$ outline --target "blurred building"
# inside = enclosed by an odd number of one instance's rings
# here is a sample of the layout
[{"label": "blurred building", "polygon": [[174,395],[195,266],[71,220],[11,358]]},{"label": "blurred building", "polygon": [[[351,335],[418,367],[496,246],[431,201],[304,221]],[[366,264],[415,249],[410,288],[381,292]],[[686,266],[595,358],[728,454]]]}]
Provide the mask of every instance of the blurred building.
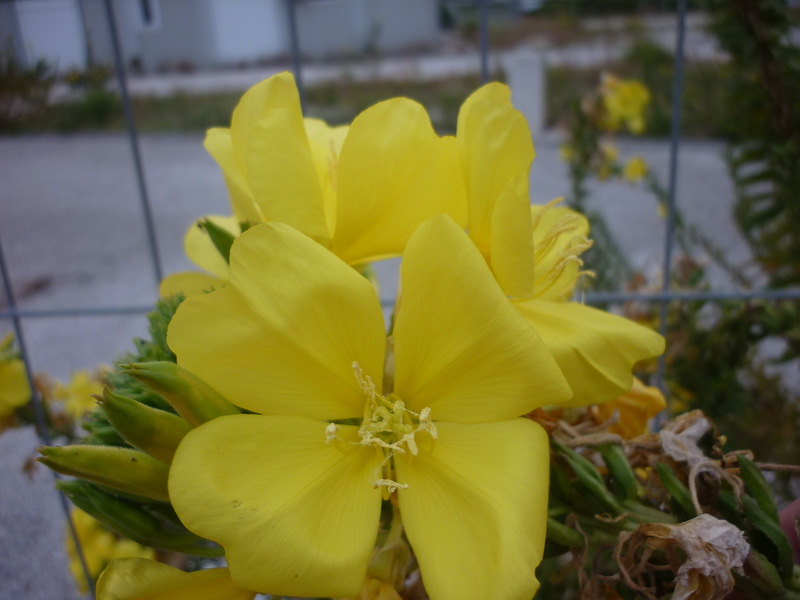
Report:
[{"label": "blurred building", "polygon": [[[285,58],[290,50],[287,0],[112,0],[125,59],[128,64],[143,71],[205,69],[248,65]],[[320,59],[417,49],[433,45],[439,33],[439,4],[437,0],[293,0],[302,56],[307,58]],[[0,37],[4,51],[12,51],[23,65],[31,65],[41,58],[61,70],[84,67],[91,62],[112,62],[112,49],[103,0],[0,0]]]}]

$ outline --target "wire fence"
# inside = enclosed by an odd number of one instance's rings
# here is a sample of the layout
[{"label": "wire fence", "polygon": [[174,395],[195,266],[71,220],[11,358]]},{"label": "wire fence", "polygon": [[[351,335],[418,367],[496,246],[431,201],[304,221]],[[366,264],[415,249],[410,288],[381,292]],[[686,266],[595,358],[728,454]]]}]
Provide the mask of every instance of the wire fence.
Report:
[{"label": "wire fence", "polygon": [[[800,298],[800,289],[762,289],[750,291],[717,291],[689,292],[673,291],[670,286],[675,239],[676,193],[679,180],[678,160],[681,144],[681,102],[684,78],[687,0],[678,0],[676,13],[675,66],[672,96],[672,127],[669,140],[668,200],[662,270],[663,276],[661,291],[650,293],[616,292],[587,292],[582,299],[588,304],[635,302],[655,303],[659,306],[661,334],[666,334],[668,305],[673,302],[710,301],[784,300]],[[43,444],[49,445],[51,441],[45,421],[44,409],[33,380],[34,367],[26,341],[24,322],[30,319],[89,317],[144,314],[152,310],[152,306],[87,306],[75,308],[27,309],[19,307],[0,238],[0,268],[7,308],[0,312],[0,320],[11,321],[23,361],[26,365],[36,418],[38,436]],[[163,275],[162,260],[156,236],[152,209],[131,100],[115,12],[112,0],[102,0],[111,41],[116,78],[124,113],[132,169],[137,185],[141,216],[145,226],[147,245],[154,279],[159,282]],[[291,61],[302,104],[305,98],[302,73],[301,42],[299,38],[294,0],[286,0],[286,27],[289,34]],[[478,19],[480,73],[482,82],[489,81],[489,0],[474,0]],[[59,500],[79,554],[81,546],[71,519],[68,502],[63,494],[59,493]],[[657,369],[657,385],[663,386],[665,364],[662,356]],[[93,580],[81,555],[84,573],[91,594],[94,598]]]}]

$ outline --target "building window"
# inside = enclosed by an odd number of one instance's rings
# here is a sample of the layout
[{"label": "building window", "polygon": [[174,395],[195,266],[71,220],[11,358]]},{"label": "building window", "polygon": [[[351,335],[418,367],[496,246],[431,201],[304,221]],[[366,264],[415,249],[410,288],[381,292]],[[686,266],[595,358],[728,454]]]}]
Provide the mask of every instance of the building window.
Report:
[{"label": "building window", "polygon": [[161,18],[159,6],[159,0],[138,0],[139,13],[141,28],[147,30],[158,29],[161,25]]}]

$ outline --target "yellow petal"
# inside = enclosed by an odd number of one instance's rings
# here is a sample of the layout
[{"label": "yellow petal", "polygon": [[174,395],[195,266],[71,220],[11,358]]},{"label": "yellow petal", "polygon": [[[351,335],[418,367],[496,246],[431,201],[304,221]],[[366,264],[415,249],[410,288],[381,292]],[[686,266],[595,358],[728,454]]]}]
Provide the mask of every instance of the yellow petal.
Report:
[{"label": "yellow petal", "polygon": [[589,230],[588,220],[582,215],[570,209],[556,205],[561,201],[560,197],[543,206],[535,205],[531,207],[531,217],[533,228],[533,242],[535,253],[535,272],[534,295],[537,299],[566,301],[571,297],[583,265],[580,254],[591,246],[591,242],[588,238]]},{"label": "yellow petal", "polygon": [[505,600],[530,600],[539,586],[534,571],[542,557],[546,532],[549,467],[549,448],[547,436],[540,426],[524,418],[509,421],[475,424],[438,423],[438,440],[424,443],[432,448],[420,447],[419,455],[394,455],[398,479],[409,487],[398,491],[399,506],[407,536],[419,561],[423,582],[431,598],[438,600],[462,600],[466,598],[501,598]]},{"label": "yellow petal", "polygon": [[179,308],[168,330],[168,343],[177,355],[179,364],[199,376],[236,405],[256,412],[297,415],[330,420],[362,416],[365,398],[353,371],[353,361],[379,386],[382,379],[385,344],[384,324],[379,302],[369,281],[319,245],[290,227],[280,224],[254,226],[238,238],[231,251],[231,275],[227,286],[210,294],[188,298]]},{"label": "yellow petal", "polygon": [[631,389],[616,399],[597,405],[595,409],[599,418],[604,421],[617,414],[617,422],[608,427],[610,432],[619,434],[626,439],[630,439],[648,432],[648,422],[660,412],[666,408],[666,402],[664,396],[658,388],[646,385],[634,376]]},{"label": "yellow petal", "polygon": [[495,203],[509,180],[518,175],[527,174],[535,154],[529,128],[523,114],[512,107],[510,89],[505,84],[489,83],[473,93],[463,104],[459,113],[457,131],[460,158],[465,178],[468,201],[468,230],[472,239],[484,253],[488,252],[491,238],[491,221]]},{"label": "yellow petal", "polygon": [[248,183],[254,199],[266,219],[289,224],[327,246],[329,237],[325,220],[320,185],[312,159],[301,111],[298,92],[292,74],[284,72],[255,85],[246,92],[234,111],[231,123],[231,137],[235,157]]},{"label": "yellow petal", "polygon": [[161,282],[159,286],[159,295],[164,299],[179,293],[187,297],[202,294],[212,290],[223,286],[225,281],[216,277],[197,272],[179,272],[165,277]]},{"label": "yellow petal", "polygon": [[241,588],[232,582],[228,569],[224,568],[207,569],[188,573],[162,563],[141,558],[125,558],[112,561],[99,578],[96,591],[98,600],[252,600],[257,593]]},{"label": "yellow petal", "polygon": [[534,243],[531,234],[531,212],[528,189],[528,174],[524,173],[510,180],[501,193],[492,215],[491,226],[492,231],[490,260],[493,273],[504,292],[509,296],[517,298],[528,298],[533,295],[535,273],[534,269],[535,261]]},{"label": "yellow petal", "polygon": [[226,128],[212,128],[207,131],[204,143],[205,148],[218,164],[222,170],[224,179],[229,193],[232,210],[234,215],[239,222],[257,223],[263,220],[243,171],[234,154],[230,130]]},{"label": "yellow petal", "polygon": [[632,368],[638,361],[660,355],[664,349],[664,338],[657,333],[625,318],[578,303],[530,300],[513,303],[522,316],[532,324],[551,351],[574,393],[568,405],[584,405],[602,402],[612,399],[629,390],[632,384]]},{"label": "yellow petal", "polygon": [[335,229],[337,204],[336,200],[338,176],[338,164],[342,146],[349,130],[349,126],[330,127],[324,120],[305,118],[304,123],[309,142],[312,158],[321,186],[327,226],[331,236]]},{"label": "yellow petal", "polygon": [[427,218],[442,213],[451,214],[454,218],[463,220],[465,208],[463,190],[455,144],[453,138],[439,138],[434,132],[427,114],[422,106],[406,98],[397,98],[374,105],[359,115],[352,124],[342,149],[338,175],[338,211],[332,249],[342,259],[353,265],[399,255],[416,227]]},{"label": "yellow petal", "polygon": [[492,421],[513,418],[545,404],[563,402],[570,396],[570,392],[555,362],[542,342],[506,299],[477,249],[451,219],[443,215],[423,223],[409,242],[401,267],[403,294],[394,329],[395,367],[395,391],[411,410],[418,412],[429,406],[433,419],[460,422]]},{"label": "yellow petal", "polygon": [[343,441],[327,441],[326,423],[299,417],[279,417],[255,415],[238,415],[215,419],[189,433],[178,448],[170,471],[169,496],[182,522],[194,532],[223,545],[234,582],[246,588],[279,595],[319,597],[355,595],[361,587],[376,538],[382,493],[372,485],[384,457],[378,450],[358,445],[358,428],[340,425],[338,435]]}]

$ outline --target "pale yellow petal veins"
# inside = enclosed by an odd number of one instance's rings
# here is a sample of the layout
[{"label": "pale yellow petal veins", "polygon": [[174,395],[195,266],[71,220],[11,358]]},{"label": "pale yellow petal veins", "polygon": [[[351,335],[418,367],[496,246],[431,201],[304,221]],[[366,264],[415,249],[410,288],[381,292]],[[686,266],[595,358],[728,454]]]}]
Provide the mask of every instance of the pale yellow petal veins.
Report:
[{"label": "pale yellow petal veins", "polygon": [[511,92],[505,84],[491,83],[482,87],[471,95],[462,106],[458,116],[457,136],[468,201],[468,230],[471,238],[484,254],[488,253],[491,237],[491,222],[495,204],[509,180],[520,174],[527,174],[535,154],[529,128],[524,117],[511,103]]},{"label": "pale yellow petal veins", "polygon": [[112,561],[99,578],[96,591],[98,600],[251,600],[255,598],[256,592],[245,590],[233,583],[227,568],[219,568],[196,571],[188,573],[159,562],[142,558],[123,558]]},{"label": "pale yellow petal veins", "polygon": [[230,130],[226,128],[212,128],[207,131],[204,143],[205,148],[218,164],[222,170],[225,183],[229,193],[232,210],[234,215],[239,222],[257,223],[263,221],[261,214],[257,206],[244,172],[234,155]]},{"label": "pale yellow petal veins", "polygon": [[307,597],[356,595],[363,582],[376,538],[381,504],[381,491],[372,486],[384,456],[375,448],[358,445],[358,427],[340,425],[332,437],[325,422],[302,418],[251,415],[216,418],[188,434],[178,448],[170,471],[169,496],[182,522],[194,532],[223,545],[233,580],[240,586],[266,593]]},{"label": "pale yellow petal veins", "polygon": [[256,84],[245,93],[234,111],[231,123],[231,138],[235,158],[265,219],[289,224],[324,245],[330,242],[325,218],[320,185],[312,159],[301,110],[298,92],[292,75],[285,72]]},{"label": "pale yellow petal veins", "polygon": [[535,255],[533,239],[531,235],[531,214],[528,187],[528,174],[524,173],[510,180],[501,193],[492,215],[491,226],[492,231],[491,238],[490,264],[495,277],[506,295],[516,298],[529,298],[534,294],[535,264]]},{"label": "pale yellow petal veins", "polygon": [[397,491],[403,523],[409,540],[419,561],[423,582],[431,598],[438,600],[462,600],[466,598],[501,598],[505,600],[530,600],[538,588],[535,570],[542,558],[546,531],[549,472],[549,447],[547,434],[536,424],[523,418],[492,423],[468,424],[438,423],[439,437],[437,441],[424,441],[417,456],[395,455],[398,480],[409,487]]},{"label": "pale yellow petal veins", "polygon": [[433,420],[472,422],[503,420],[524,414],[538,406],[566,401],[571,393],[555,362],[535,332],[516,312],[500,289],[481,255],[466,235],[451,219],[443,215],[423,223],[408,243],[401,268],[403,296],[394,326],[395,369],[394,390],[410,409],[418,413],[429,406]]},{"label": "pale yellow petal veins", "polygon": [[454,218],[463,220],[464,206],[463,186],[453,140],[436,136],[424,107],[406,98],[397,98],[374,105],[359,115],[353,122],[343,146],[339,163],[337,214],[332,250],[345,261],[353,265],[399,255],[416,227],[427,218],[442,213],[455,213]]},{"label": "pale yellow petal veins", "polygon": [[512,303],[522,316],[534,327],[546,344],[575,394],[566,405],[588,405],[610,400],[628,391],[632,384],[632,368],[638,361],[657,356],[664,351],[664,338],[654,331],[625,318],[574,302],[551,302],[535,300]]},{"label": "pale yellow petal veins", "polygon": [[188,298],[179,308],[168,329],[168,343],[176,354],[179,363],[215,388],[234,404],[255,412],[295,415],[331,420],[358,417],[363,413],[364,397],[353,374],[352,363],[357,361],[365,373],[378,383],[382,380],[385,340],[383,316],[374,289],[368,280],[309,238],[282,223],[254,226],[239,237],[231,249],[231,274],[227,286],[210,294]]},{"label": "pale yellow petal veins", "polygon": [[319,119],[304,118],[304,123],[309,142],[312,158],[321,187],[328,231],[331,236],[335,229],[337,204],[336,200],[338,176],[338,164],[342,146],[349,130],[349,126],[330,127],[326,122]]}]

